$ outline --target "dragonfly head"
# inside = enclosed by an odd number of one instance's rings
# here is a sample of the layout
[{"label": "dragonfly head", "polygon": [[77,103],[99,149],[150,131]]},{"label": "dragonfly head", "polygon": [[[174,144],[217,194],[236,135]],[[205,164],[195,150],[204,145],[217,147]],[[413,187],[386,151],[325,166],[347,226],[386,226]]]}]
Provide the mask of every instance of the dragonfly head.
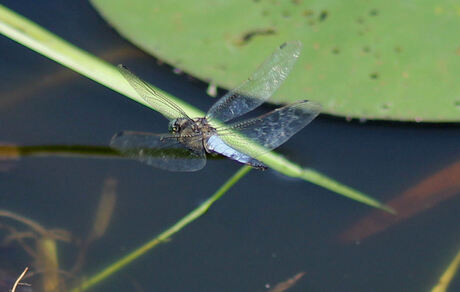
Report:
[{"label": "dragonfly head", "polygon": [[180,129],[180,125],[177,122],[178,119],[175,119],[170,121],[168,127],[168,131],[171,133],[179,133]]},{"label": "dragonfly head", "polygon": [[169,123],[168,128],[169,132],[175,134],[181,133],[183,130],[191,126],[191,120],[186,118],[178,118],[173,120]]}]

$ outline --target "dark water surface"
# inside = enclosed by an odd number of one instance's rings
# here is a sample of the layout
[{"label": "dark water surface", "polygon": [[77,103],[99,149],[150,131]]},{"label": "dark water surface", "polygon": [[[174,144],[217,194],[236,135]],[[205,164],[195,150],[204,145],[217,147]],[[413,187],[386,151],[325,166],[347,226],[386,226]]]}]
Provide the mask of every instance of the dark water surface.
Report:
[{"label": "dark water surface", "polygon": [[[161,245],[96,287],[93,291],[267,291],[266,284],[273,285],[303,271],[305,275],[290,291],[429,291],[458,250],[460,241],[460,196],[455,196],[362,242],[345,244],[338,240],[338,235],[373,210],[308,182],[289,179],[270,171],[252,171],[211,208],[208,213],[173,237],[171,241]],[[0,207],[34,219],[49,228],[64,228],[82,238],[88,232],[104,181],[108,176],[118,180],[118,200],[113,220],[105,236],[91,246],[82,275],[89,276],[161,232],[196,207],[224,183],[241,166],[230,160],[212,160],[202,171],[184,174],[165,172],[130,160],[81,158],[29,157],[16,162],[9,170],[0,172]],[[2,36],[0,40],[0,142],[22,145],[107,145],[113,134],[125,129],[157,132],[165,132],[168,122],[160,115]],[[456,126],[391,123],[347,122],[343,119],[321,116],[278,150],[292,160],[313,168],[382,201],[388,201],[429,175],[460,159],[460,127]],[[155,59],[144,54],[123,39],[102,20],[89,4],[81,1],[3,1],[4,5],[22,14],[70,42],[115,64],[124,63],[153,84],[206,111],[214,101],[205,94],[206,84],[173,73],[171,67],[157,64]],[[8,246],[0,249],[0,269],[18,272],[33,261],[20,248]],[[73,245],[59,243],[61,268],[70,267],[76,252]],[[460,291],[460,281],[458,275],[448,291]],[[123,49],[127,52],[116,57],[109,56]],[[12,222],[0,217],[0,222]]]}]

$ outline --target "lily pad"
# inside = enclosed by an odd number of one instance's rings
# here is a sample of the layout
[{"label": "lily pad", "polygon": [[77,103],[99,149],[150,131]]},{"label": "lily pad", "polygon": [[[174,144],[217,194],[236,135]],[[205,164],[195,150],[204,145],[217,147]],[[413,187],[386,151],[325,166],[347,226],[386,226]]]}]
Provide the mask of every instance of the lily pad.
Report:
[{"label": "lily pad", "polygon": [[460,29],[460,5],[455,1],[444,0],[436,1],[372,1],[352,0],[347,1],[257,0],[202,0],[188,1],[166,0],[92,0],[93,4],[106,20],[126,38],[154,56],[198,78],[225,88],[232,88],[247,78],[277,46],[288,40],[302,40],[304,47],[300,60],[285,83],[270,101],[276,103],[289,103],[301,99],[311,99],[321,102],[326,113],[351,118],[435,122],[460,122],[460,40],[457,36]]}]

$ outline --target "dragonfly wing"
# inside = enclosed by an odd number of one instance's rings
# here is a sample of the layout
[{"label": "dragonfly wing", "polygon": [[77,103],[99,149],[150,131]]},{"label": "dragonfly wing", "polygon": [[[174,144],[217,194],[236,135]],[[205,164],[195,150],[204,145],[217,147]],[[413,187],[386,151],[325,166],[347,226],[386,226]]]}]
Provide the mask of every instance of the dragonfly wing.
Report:
[{"label": "dragonfly wing", "polygon": [[[295,103],[276,109],[259,117],[236,123],[217,129],[217,133],[226,143],[239,151],[256,158],[264,153],[277,147],[282,144],[312,121],[320,112],[321,107],[318,103],[310,101],[300,101]],[[258,147],[250,146],[250,141],[255,142]]]},{"label": "dragonfly wing", "polygon": [[171,171],[181,171],[188,172],[200,170],[206,165],[206,158],[204,149],[198,150],[190,150],[178,141],[178,137],[170,134],[160,135],[150,133],[126,131],[123,131],[114,135],[110,142],[110,146],[118,151],[125,156],[136,159],[158,168]]},{"label": "dragonfly wing", "polygon": [[139,95],[141,97],[156,110],[162,114],[167,118],[171,120],[181,117],[189,118],[184,111],[169,98],[159,91],[155,89],[149,84],[138,77],[130,71],[123,65],[118,65],[118,69],[124,77],[133,88]]},{"label": "dragonfly wing", "polygon": [[210,109],[207,114],[208,121],[217,120],[221,122],[226,122],[244,114],[256,108],[266,101],[280,86],[287,77],[292,68],[299,57],[302,45],[299,41],[295,41],[285,43],[278,48],[251,76],[251,77],[239,86],[230,91],[217,101]]}]

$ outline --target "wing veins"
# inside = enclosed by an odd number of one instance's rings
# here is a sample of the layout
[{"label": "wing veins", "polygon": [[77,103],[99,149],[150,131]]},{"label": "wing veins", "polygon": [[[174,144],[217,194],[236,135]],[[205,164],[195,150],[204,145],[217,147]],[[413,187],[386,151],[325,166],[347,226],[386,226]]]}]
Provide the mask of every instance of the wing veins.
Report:
[{"label": "wing veins", "polygon": [[191,149],[179,141],[181,135],[159,134],[130,131],[124,131],[116,134],[112,139],[110,145],[125,156],[137,159],[148,164],[167,170],[174,171],[195,171],[204,167],[206,160],[205,149]]},{"label": "wing veins", "polygon": [[161,93],[157,91],[149,84],[145,81],[141,79],[124,66],[120,64],[117,67],[120,72],[128,82],[131,86],[143,99],[155,109],[159,106],[155,103],[157,102],[162,103],[167,106],[172,111],[169,116],[166,116],[165,113],[161,113],[169,119],[173,118],[184,117],[190,119],[186,113],[176,104],[168,98]]},{"label": "wing veins", "polygon": [[289,73],[292,69],[300,54],[301,47],[301,43],[297,41],[289,42],[282,45],[269,57],[258,68],[249,78],[237,87],[230,91],[218,100],[208,111],[207,117],[210,121],[215,120],[222,122],[226,122],[242,115],[254,109],[270,98],[273,94],[281,85],[287,77]]},{"label": "wing veins", "polygon": [[[217,132],[220,137],[231,146],[240,151],[255,158],[266,152],[275,148],[282,144],[308,124],[319,114],[321,108],[318,103],[309,101],[300,101],[295,103],[287,105],[264,114],[258,117],[246,120],[218,128]],[[251,142],[258,144],[263,148],[257,147],[253,149],[248,146]]]}]

